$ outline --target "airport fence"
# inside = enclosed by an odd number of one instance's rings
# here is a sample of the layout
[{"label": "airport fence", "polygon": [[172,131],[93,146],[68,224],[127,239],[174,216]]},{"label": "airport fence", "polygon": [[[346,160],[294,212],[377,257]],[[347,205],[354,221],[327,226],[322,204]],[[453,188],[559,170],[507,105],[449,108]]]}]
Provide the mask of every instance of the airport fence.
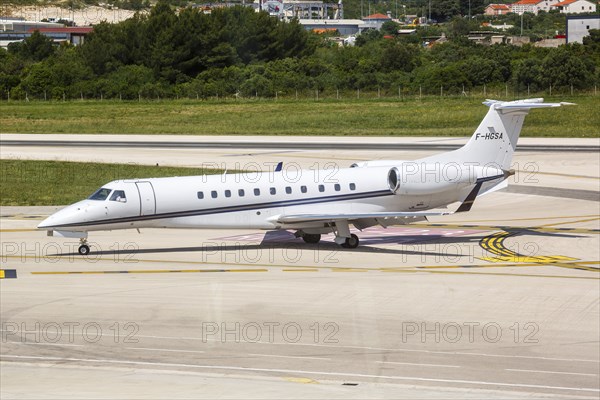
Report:
[{"label": "airport fence", "polygon": [[412,100],[424,98],[492,98],[506,100],[512,100],[521,98],[563,96],[575,97],[580,96],[599,96],[599,89],[597,85],[584,89],[569,87],[549,87],[543,90],[532,90],[528,87],[506,84],[497,85],[456,88],[440,86],[439,88],[424,87],[412,88],[402,86],[372,89],[343,90],[339,89],[310,90],[306,89],[300,90],[293,89],[263,93],[255,92],[254,94],[228,93],[216,91],[212,93],[202,92],[181,94],[171,90],[156,90],[149,92],[139,93],[134,97],[116,93],[107,94],[102,92],[90,93],[69,94],[55,90],[33,93],[21,92],[17,93],[5,92],[0,95],[0,99],[7,102],[51,101],[55,102],[68,101],[131,101],[145,102],[152,101],[194,100],[203,101],[247,101],[251,100],[272,101],[329,101],[370,100]]}]

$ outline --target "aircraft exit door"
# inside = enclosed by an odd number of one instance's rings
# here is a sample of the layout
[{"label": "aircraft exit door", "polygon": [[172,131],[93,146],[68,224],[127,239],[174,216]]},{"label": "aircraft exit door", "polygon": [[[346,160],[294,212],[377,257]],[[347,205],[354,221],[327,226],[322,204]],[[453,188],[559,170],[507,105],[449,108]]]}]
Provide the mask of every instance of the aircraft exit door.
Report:
[{"label": "aircraft exit door", "polygon": [[151,215],[156,213],[156,205],[155,194],[151,183],[146,181],[136,182],[140,198],[140,215]]}]

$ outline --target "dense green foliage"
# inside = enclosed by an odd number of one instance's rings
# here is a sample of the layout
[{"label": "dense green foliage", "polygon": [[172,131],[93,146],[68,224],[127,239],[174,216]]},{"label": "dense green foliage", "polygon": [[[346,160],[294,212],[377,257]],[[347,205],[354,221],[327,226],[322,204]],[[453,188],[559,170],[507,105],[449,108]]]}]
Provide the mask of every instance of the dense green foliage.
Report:
[{"label": "dense green foliage", "polygon": [[[168,3],[161,0],[148,15],[139,15],[118,24],[99,23],[81,47],[53,46],[48,38],[37,33],[21,43],[10,44],[8,51],[0,50],[0,96],[11,99],[138,98],[272,97],[290,95],[298,91],[379,91],[383,93],[467,93],[475,88],[510,88],[515,92],[553,90],[590,90],[600,82],[600,35],[593,33],[584,45],[575,44],[553,48],[502,45],[484,46],[470,42],[462,36],[471,29],[472,22],[457,17],[444,27],[432,26],[420,29],[415,36],[384,38],[382,32],[370,31],[359,36],[354,47],[340,47],[327,39],[305,31],[296,21],[286,23],[246,7],[217,9],[208,15],[189,7],[176,14]],[[443,29],[451,40],[430,48],[422,45],[433,36],[439,36]],[[385,30],[393,32],[393,27],[387,26]]]}]

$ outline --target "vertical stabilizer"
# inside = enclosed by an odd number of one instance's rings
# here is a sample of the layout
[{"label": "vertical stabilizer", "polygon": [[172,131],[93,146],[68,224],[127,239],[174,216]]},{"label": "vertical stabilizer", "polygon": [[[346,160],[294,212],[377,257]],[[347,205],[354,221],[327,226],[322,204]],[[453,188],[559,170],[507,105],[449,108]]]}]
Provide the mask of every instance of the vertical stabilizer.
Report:
[{"label": "vertical stabilizer", "polygon": [[468,163],[484,166],[492,166],[504,170],[508,170],[519,138],[525,117],[532,108],[558,107],[570,103],[544,103],[542,98],[507,102],[488,100],[483,103],[489,107],[488,112],[468,142],[460,149],[447,153],[429,157],[423,160],[427,162],[445,162]]}]

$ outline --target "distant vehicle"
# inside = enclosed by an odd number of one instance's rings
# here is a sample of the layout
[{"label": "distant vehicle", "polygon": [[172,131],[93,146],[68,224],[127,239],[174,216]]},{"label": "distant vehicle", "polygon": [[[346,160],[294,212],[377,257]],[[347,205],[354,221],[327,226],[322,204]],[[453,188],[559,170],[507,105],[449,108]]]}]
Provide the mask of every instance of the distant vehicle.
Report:
[{"label": "distant vehicle", "polygon": [[[414,161],[380,160],[356,163],[349,168],[334,170],[302,170],[296,179],[288,179],[279,166],[276,171],[259,173],[256,179],[249,180],[242,174],[117,180],[106,184],[87,199],[69,206],[52,215],[37,226],[51,236],[80,238],[79,254],[86,255],[91,251],[87,243],[88,232],[123,229],[156,228],[227,228],[277,230],[292,230],[307,243],[319,243],[322,234],[335,233],[335,243],[347,248],[356,248],[359,244],[359,237],[349,231],[351,225],[361,230],[375,225],[388,226],[422,221],[431,216],[440,216],[469,211],[477,196],[506,187],[509,169],[525,116],[534,108],[557,107],[569,103],[544,103],[542,98],[508,102],[489,100],[483,103],[490,109],[467,143],[460,149]],[[461,202],[454,212],[438,210],[456,202]]]},{"label": "distant vehicle", "polygon": [[350,46],[354,46],[356,41],[356,37],[354,36],[349,36],[343,40],[344,45]]}]

